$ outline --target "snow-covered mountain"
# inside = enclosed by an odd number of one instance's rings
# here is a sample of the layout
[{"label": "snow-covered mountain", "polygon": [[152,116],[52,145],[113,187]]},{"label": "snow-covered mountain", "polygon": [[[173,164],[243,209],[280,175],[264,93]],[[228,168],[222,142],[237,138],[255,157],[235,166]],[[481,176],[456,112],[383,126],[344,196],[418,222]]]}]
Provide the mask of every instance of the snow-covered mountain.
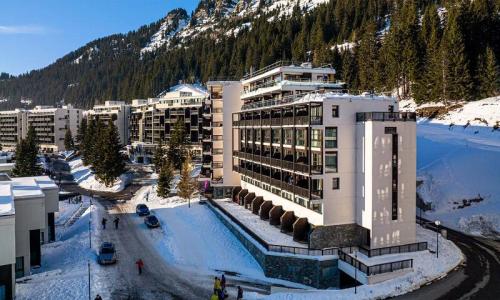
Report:
[{"label": "snow-covered mountain", "polygon": [[419,119],[417,127],[417,173],[419,182],[418,192],[422,199],[431,208],[423,214],[429,219],[439,220],[447,226],[472,234],[500,238],[500,185],[498,181],[500,177],[500,97],[493,97],[473,102],[455,104],[451,109],[446,107],[441,103],[418,105],[411,101],[401,101],[400,106],[403,110],[416,111],[420,114],[424,112],[435,111],[440,112],[434,118],[423,117]]},{"label": "snow-covered mountain", "polygon": [[141,49],[141,54],[148,52],[153,52],[161,47],[166,44],[168,46],[171,40],[178,32],[182,30],[187,26],[189,22],[189,18],[187,12],[183,9],[175,9],[168,13],[162,22],[158,31],[152,35],[149,43],[145,47]]}]

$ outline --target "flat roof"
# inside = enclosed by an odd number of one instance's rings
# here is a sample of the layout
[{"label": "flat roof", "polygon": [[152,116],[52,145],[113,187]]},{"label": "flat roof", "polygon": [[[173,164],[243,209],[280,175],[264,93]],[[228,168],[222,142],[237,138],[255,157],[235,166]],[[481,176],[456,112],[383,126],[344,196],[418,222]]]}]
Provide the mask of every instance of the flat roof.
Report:
[{"label": "flat roof", "polygon": [[15,199],[18,198],[30,198],[45,197],[45,195],[40,187],[33,177],[21,177],[19,178],[11,178],[12,182],[6,182],[11,184],[13,193]]},{"label": "flat roof", "polygon": [[0,216],[6,216],[13,215],[15,214],[15,210],[13,200],[14,198],[12,192],[11,185],[9,184],[1,184],[0,187]]},{"label": "flat roof", "polygon": [[36,176],[38,177],[33,177],[38,185],[41,189],[58,189],[58,187],[57,185],[50,177],[46,176]]}]

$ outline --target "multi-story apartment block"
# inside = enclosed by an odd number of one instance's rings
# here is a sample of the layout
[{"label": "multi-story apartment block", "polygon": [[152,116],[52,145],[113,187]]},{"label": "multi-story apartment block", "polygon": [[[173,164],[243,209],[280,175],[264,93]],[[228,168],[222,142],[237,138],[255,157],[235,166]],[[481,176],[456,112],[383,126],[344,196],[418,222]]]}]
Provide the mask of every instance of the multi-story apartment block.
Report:
[{"label": "multi-story apartment block", "polygon": [[14,299],[15,291],[15,269],[16,259],[15,242],[16,244],[15,235],[15,231],[16,225],[13,193],[10,185],[0,185],[0,266],[0,299]]},{"label": "multi-story apartment block", "polygon": [[31,125],[33,127],[36,133],[38,143],[42,151],[49,152],[65,151],[64,140],[66,132],[69,128],[73,134],[75,136],[82,118],[82,110],[74,108],[70,105],[69,105],[58,108],[47,106],[36,106],[34,109],[26,111],[26,124],[28,129]]},{"label": "multi-story apartment block", "polygon": [[14,150],[17,144],[24,136],[27,130],[26,126],[25,111],[17,109],[12,111],[0,111],[0,143],[4,150]]},{"label": "multi-story apartment block", "polygon": [[[334,71],[309,66],[293,67],[279,67],[267,68],[243,80],[243,105],[240,111],[233,115],[233,169],[241,175],[241,187],[233,191],[234,200],[249,207],[273,224],[280,226],[283,232],[291,232],[295,240],[306,242],[313,248],[354,245],[361,245],[373,248],[413,243],[415,239],[415,186],[416,162],[415,149],[416,140],[415,114],[398,113],[397,101],[393,98],[369,95],[355,96],[342,93],[343,85],[333,82]],[[286,78],[299,81],[296,86],[300,90],[292,88],[292,83],[282,83]],[[305,96],[301,93],[309,88],[315,91]]]},{"label": "multi-story apartment block", "polygon": [[117,127],[122,145],[126,145],[129,141],[129,130],[128,125],[131,107],[123,101],[105,101],[104,105],[95,105],[92,110],[87,111],[87,115],[92,119],[98,119],[106,123],[111,119],[116,127]]},{"label": "multi-story apartment block", "polygon": [[146,100],[133,100],[129,123],[130,139],[133,155],[137,161],[146,161],[150,159],[156,147],[160,142],[167,143],[170,139],[171,133],[177,120],[182,120],[191,146],[191,152],[197,157],[201,157],[202,129],[202,113],[204,102],[208,95],[207,91],[199,86],[195,85],[182,84],[174,87],[168,92],[161,95],[160,97]]},{"label": "multi-story apartment block", "polygon": [[230,125],[232,122],[232,114],[240,109],[242,103],[240,96],[242,86],[240,82],[236,81],[209,81],[207,85],[209,96],[205,101],[205,105],[203,109],[202,166],[200,178],[204,185],[206,190],[210,190],[214,198],[230,197],[232,188],[240,184],[240,180],[236,173],[232,171],[232,165],[229,163],[223,163],[232,161],[232,129]]},{"label": "multi-story apartment block", "polygon": [[5,174],[0,174],[0,237],[2,242],[0,246],[0,299],[13,299],[15,279],[30,274],[31,267],[41,266],[41,244],[46,241],[55,241],[55,230],[54,215],[58,210],[58,187],[48,176],[33,177],[11,178]]}]

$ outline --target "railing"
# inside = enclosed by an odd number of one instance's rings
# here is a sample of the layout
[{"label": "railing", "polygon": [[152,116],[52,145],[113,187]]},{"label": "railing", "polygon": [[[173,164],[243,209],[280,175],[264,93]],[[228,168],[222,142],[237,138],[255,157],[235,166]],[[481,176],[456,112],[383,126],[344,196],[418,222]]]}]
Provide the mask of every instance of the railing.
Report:
[{"label": "railing", "polygon": [[363,112],[361,113],[356,113],[356,122],[375,121],[416,121],[416,112]]},{"label": "railing", "polygon": [[395,271],[413,267],[413,259],[402,260],[394,262],[390,262],[369,266],[363,263],[359,260],[353,257],[347,253],[340,249],[339,248],[338,253],[339,259],[343,261],[364,273],[368,276],[376,275]]},{"label": "railing", "polygon": [[369,257],[385,255],[390,254],[405,253],[412,252],[423,251],[428,249],[427,242],[418,242],[420,243],[405,244],[407,245],[392,246],[380,248],[372,249],[368,249],[362,246],[359,247],[359,252]]},{"label": "railing", "polygon": [[220,211],[245,232],[268,251],[273,252],[295,254],[299,255],[316,256],[337,255],[339,254],[338,249],[334,247],[330,248],[319,249],[315,249],[303,247],[298,247],[281,245],[269,244],[264,240],[247,227],[215,201],[209,198],[209,203]]}]

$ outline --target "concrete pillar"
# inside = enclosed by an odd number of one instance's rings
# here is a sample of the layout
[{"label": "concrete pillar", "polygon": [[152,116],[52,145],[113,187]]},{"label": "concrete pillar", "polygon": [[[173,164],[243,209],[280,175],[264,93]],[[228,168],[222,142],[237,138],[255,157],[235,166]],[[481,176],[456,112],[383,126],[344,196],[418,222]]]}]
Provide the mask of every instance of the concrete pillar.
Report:
[{"label": "concrete pillar", "polygon": [[251,204],[255,198],[255,193],[251,192],[252,193],[248,193],[244,198],[244,204],[245,208],[250,208],[251,206]]},{"label": "concrete pillar", "polygon": [[294,241],[306,243],[308,241],[308,237],[310,228],[310,225],[307,218],[299,218],[294,222],[293,227],[293,239]]},{"label": "concrete pillar", "polygon": [[243,189],[239,186],[237,186],[232,189],[232,200],[233,202],[237,202],[237,197],[238,193]]},{"label": "concrete pillar", "polygon": [[247,189],[243,189],[238,193],[237,200],[236,202],[241,205],[243,205],[243,201],[244,197],[248,194],[248,190]]}]

